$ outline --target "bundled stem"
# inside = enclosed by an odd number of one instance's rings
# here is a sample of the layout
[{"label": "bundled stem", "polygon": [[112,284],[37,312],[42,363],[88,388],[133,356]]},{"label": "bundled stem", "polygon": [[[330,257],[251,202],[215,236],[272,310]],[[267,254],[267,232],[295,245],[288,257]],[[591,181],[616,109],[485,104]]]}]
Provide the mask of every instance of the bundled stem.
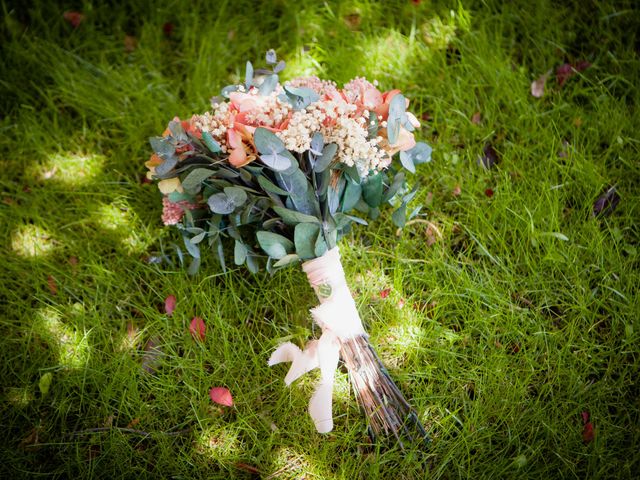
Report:
[{"label": "bundled stem", "polygon": [[428,443],[429,437],[414,411],[391,378],[387,370],[364,334],[341,341],[340,355],[348,369],[350,379],[359,402],[369,419],[373,437],[382,436],[387,437],[394,436],[400,446],[404,449],[403,439],[410,442],[421,441]]}]

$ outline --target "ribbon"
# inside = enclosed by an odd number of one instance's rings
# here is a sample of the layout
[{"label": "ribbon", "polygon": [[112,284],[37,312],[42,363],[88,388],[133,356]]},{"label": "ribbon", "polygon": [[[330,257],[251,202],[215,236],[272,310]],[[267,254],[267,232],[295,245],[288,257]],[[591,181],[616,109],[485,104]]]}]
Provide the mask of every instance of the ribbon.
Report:
[{"label": "ribbon", "polygon": [[321,376],[309,404],[309,412],[319,433],[328,433],[333,429],[332,406],[332,399],[335,374],[338,364],[341,341],[365,334],[355,303],[347,285],[340,259],[339,248],[335,247],[322,256],[304,263],[302,267],[321,304],[310,311],[314,320],[321,328],[323,333],[318,340],[309,341],[303,350],[290,342],[283,343],[274,351],[269,360],[269,366],[284,362],[291,362],[291,366],[284,381],[287,386],[304,374],[316,368],[320,368]]}]

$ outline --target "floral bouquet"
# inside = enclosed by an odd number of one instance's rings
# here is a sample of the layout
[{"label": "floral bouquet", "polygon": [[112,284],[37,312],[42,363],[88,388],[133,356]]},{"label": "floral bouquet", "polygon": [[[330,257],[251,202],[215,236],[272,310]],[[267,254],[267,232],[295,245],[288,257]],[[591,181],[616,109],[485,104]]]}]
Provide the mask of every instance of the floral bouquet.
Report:
[{"label": "floral bouquet", "polygon": [[[202,250],[214,250],[224,270],[226,252],[232,250],[234,263],[256,273],[263,264],[269,272],[300,262],[321,304],[310,311],[323,333],[318,340],[311,340],[303,350],[287,341],[272,353],[269,364],[292,362],[285,379],[287,385],[314,368],[320,368],[321,377],[308,409],[319,433],[332,431],[332,394],[335,371],[342,356],[357,397],[368,416],[374,434],[398,438],[427,437],[413,410],[395,385],[370,344],[349,289],[340,260],[339,243],[354,223],[367,225],[365,218],[376,219],[383,205],[396,205],[391,219],[400,227],[407,221],[407,205],[417,190],[407,190],[403,168],[415,173],[415,166],[430,160],[431,147],[415,141],[412,133],[419,125],[415,116],[406,110],[409,102],[397,89],[382,93],[364,78],[354,78],[340,90],[334,83],[313,77],[296,78],[280,85],[279,76],[285,65],[271,49],[265,57],[270,69],[255,70],[248,61],[244,85],[229,85],[212,102],[212,110],[184,121],[173,119],[162,136],[149,139],[155,152],[147,163],[149,178],[157,180],[163,199],[163,222],[177,227],[193,260],[188,271],[197,272]],[[400,166],[392,161],[398,153]]]}]

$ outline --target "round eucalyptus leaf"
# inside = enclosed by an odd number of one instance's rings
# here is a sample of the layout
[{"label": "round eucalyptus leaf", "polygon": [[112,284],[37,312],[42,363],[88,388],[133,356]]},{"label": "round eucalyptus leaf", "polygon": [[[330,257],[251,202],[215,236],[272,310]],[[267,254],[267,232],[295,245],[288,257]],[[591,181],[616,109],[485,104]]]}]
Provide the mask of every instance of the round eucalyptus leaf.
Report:
[{"label": "round eucalyptus leaf", "polygon": [[207,203],[210,208],[212,212],[216,213],[223,214],[223,215],[232,213],[235,209],[235,205],[229,198],[225,193],[217,193],[209,197]]}]

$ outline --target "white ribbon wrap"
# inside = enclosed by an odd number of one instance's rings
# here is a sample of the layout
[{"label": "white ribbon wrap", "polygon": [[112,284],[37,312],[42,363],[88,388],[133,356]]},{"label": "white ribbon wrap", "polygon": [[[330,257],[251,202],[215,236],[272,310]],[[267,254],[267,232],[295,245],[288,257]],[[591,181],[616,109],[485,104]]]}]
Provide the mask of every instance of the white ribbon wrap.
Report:
[{"label": "white ribbon wrap", "polygon": [[339,359],[340,341],[365,334],[355,303],[348,287],[340,260],[339,248],[335,247],[327,252],[321,257],[305,262],[302,267],[321,304],[310,310],[314,320],[322,329],[322,334],[319,340],[311,340],[302,350],[290,342],[283,343],[274,351],[269,360],[269,366],[284,362],[293,363],[284,379],[287,386],[304,374],[316,368],[320,368],[321,378],[310,401],[309,412],[319,433],[328,433],[333,429],[332,406],[332,398],[334,379]]}]

